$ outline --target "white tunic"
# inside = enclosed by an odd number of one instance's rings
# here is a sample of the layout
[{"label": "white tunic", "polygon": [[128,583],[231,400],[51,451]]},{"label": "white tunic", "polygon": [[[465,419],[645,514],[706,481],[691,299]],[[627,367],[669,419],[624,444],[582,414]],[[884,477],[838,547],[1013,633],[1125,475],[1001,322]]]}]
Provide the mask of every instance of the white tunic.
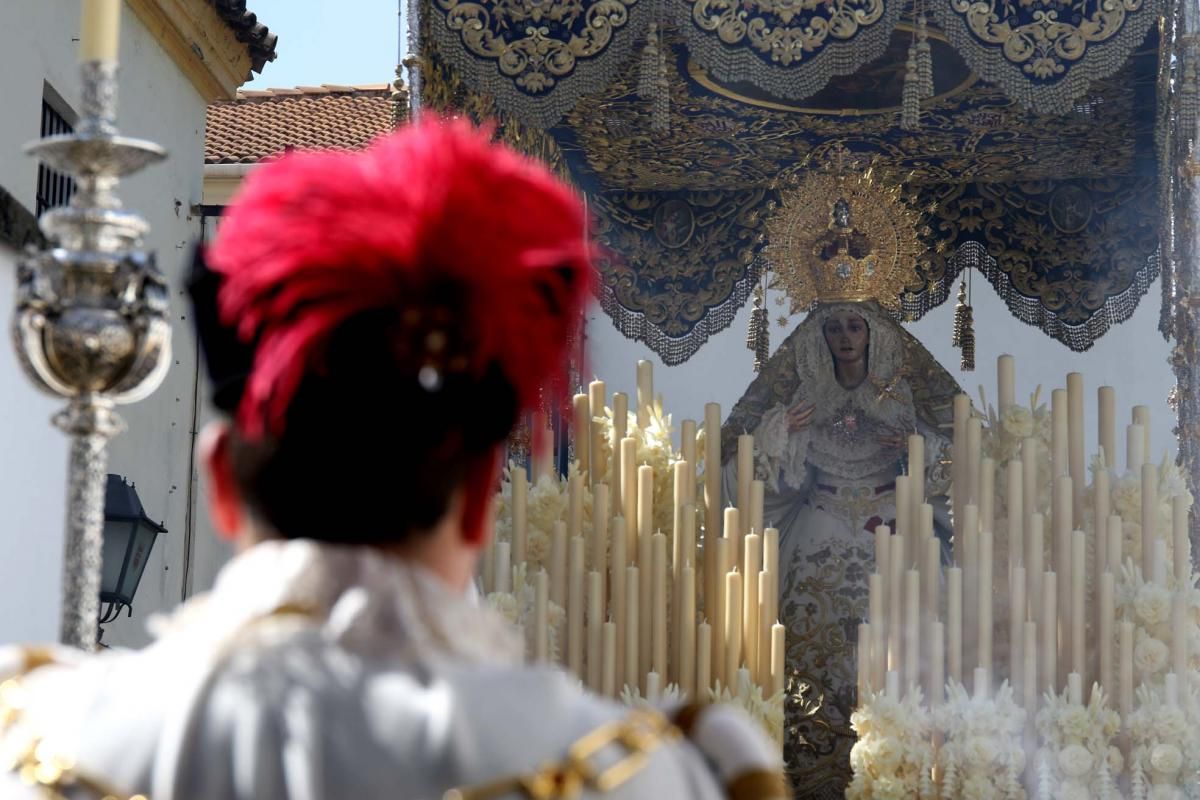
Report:
[{"label": "white tunic", "polygon": [[[585,761],[596,769],[641,765],[616,787],[598,787],[583,774],[584,797],[656,798],[784,797],[778,754],[755,725],[729,709],[703,710],[684,738],[658,715],[631,715],[630,710],[587,694],[562,670],[520,665],[520,643],[501,617],[452,592],[432,574],[365,548],[273,541],[257,545],[228,564],[211,593],[194,599],[156,625],[157,641],[144,650],[87,656],[62,649],[0,648],[0,706],[0,798],[45,798],[47,785],[69,798],[149,796],[153,800],[284,800],[524,797],[511,782],[569,766],[568,749],[586,736],[598,747]],[[631,747],[616,740],[622,735],[648,758],[627,760]],[[556,770],[568,783],[588,769]],[[470,791],[491,783],[492,793]]]}]

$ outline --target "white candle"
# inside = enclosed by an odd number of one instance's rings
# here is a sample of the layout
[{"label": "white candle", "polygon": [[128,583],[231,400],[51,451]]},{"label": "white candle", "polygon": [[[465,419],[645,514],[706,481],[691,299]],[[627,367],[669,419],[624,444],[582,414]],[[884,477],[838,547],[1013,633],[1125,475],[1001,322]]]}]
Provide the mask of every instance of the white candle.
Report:
[{"label": "white candle", "polygon": [[[1028,584],[1028,588],[1026,601],[1030,618],[1037,619],[1043,607],[1042,600],[1043,587],[1042,582],[1045,567],[1044,558],[1044,517],[1040,514],[1033,514],[1030,519],[1030,524],[1027,537],[1026,560],[1026,573]],[[1039,695],[1042,687],[1038,686]]]},{"label": "white candle", "polygon": [[774,697],[784,690],[785,669],[785,627],[781,624],[777,623],[772,626],[771,671],[770,696]]},{"label": "white candle", "polygon": [[1071,544],[1073,493],[1072,482],[1069,476],[1061,475],[1054,480],[1054,537],[1052,542],[1053,556],[1053,568],[1057,575],[1058,611],[1063,629],[1063,635],[1060,645],[1063,649],[1059,664],[1060,668],[1059,683],[1065,682],[1065,670],[1069,662],[1069,626],[1072,613]]},{"label": "white candle", "polygon": [[740,519],[741,526],[738,531],[739,538],[737,543],[739,558],[741,545],[740,536],[746,532],[750,517],[750,503],[751,485],[754,479],[754,437],[748,434],[738,435],[737,446],[736,506],[741,514]]},{"label": "white candle", "polygon": [[1024,566],[1016,566],[1010,576],[1009,639],[1009,672],[1015,697],[1020,699],[1023,695],[1024,665],[1024,634],[1023,627],[1027,616],[1026,609],[1026,590],[1027,582]]},{"label": "white candle", "polygon": [[979,530],[995,533],[995,461],[990,458],[983,458],[980,463],[980,475]]},{"label": "white candle", "polygon": [[888,642],[888,669],[898,671],[902,670],[903,636],[903,596],[905,565],[905,540],[899,536],[893,536],[889,547],[892,572],[888,582],[889,597]]},{"label": "white candle", "polygon": [[947,614],[948,640],[947,657],[950,680],[962,683],[963,640],[962,594],[963,573],[960,567],[952,567],[947,570]]},{"label": "white candle", "polygon": [[1151,439],[1150,410],[1148,406],[1142,405],[1137,405],[1132,408],[1132,422],[1140,426],[1143,434],[1142,449],[1145,457],[1148,461],[1152,458]]},{"label": "white candle", "polygon": [[1118,515],[1110,515],[1108,523],[1108,531],[1109,542],[1106,549],[1109,567],[1116,574],[1121,568],[1124,561],[1123,545],[1124,531],[1122,518]]},{"label": "white candle", "polygon": [[583,671],[585,595],[586,586],[584,574],[585,543],[581,536],[571,537],[569,545],[568,569],[569,577],[567,607],[567,653],[566,666],[573,674],[581,679],[587,677]]},{"label": "white candle", "polygon": [[762,535],[764,527],[765,482],[761,480],[752,480],[751,485],[748,531],[752,531]]},{"label": "white candle", "polygon": [[627,620],[626,607],[626,571],[627,567],[625,525],[624,518],[618,516],[613,519],[611,529],[611,550],[609,562],[610,594],[610,616],[617,628],[614,659],[615,675],[614,679],[617,686],[624,686],[624,671],[625,625]]},{"label": "white candle", "polygon": [[587,684],[594,692],[603,692],[602,679],[603,655],[603,631],[604,619],[602,609],[602,574],[592,569],[587,576],[587,649],[586,658]]},{"label": "white candle", "polygon": [[605,697],[616,698],[616,652],[617,630],[616,624],[610,621],[603,624],[602,631],[602,655],[601,692]]},{"label": "white candle", "polygon": [[621,440],[622,496],[623,511],[621,515],[625,519],[626,541],[626,554],[631,560],[635,559],[637,551],[638,517],[638,466],[636,460],[637,440],[631,437],[627,437]]},{"label": "white candle", "polygon": [[603,420],[606,415],[606,392],[605,383],[600,380],[594,380],[589,385],[589,410],[591,437],[589,448],[589,463],[588,467],[589,481],[594,486],[598,481],[607,480],[608,465],[604,451],[604,433],[605,425]]},{"label": "white candle", "polygon": [[907,474],[896,476],[894,493],[896,508],[895,534],[904,539],[908,538],[912,524],[912,495]]},{"label": "white candle", "polygon": [[583,479],[578,475],[571,475],[568,479],[568,509],[567,532],[569,539],[582,535],[583,513]]},{"label": "white candle", "polygon": [[1179,692],[1178,675],[1182,673],[1168,673],[1164,678],[1164,695],[1166,703],[1169,707],[1177,707],[1179,703]]},{"label": "white candle", "polygon": [[771,627],[775,620],[769,595],[770,591],[769,575],[764,571],[759,573],[758,586],[758,633],[759,671],[757,679],[760,686],[768,686],[770,682],[770,651]]},{"label": "white candle", "polygon": [[721,413],[719,404],[709,402],[705,407],[705,473],[705,541],[704,590],[707,595],[711,595],[717,579],[716,568],[716,549],[710,544],[720,535],[722,502],[721,491]]},{"label": "white candle", "polygon": [[665,534],[658,533],[653,536],[652,553],[653,582],[651,591],[653,604],[652,621],[652,670],[660,676],[666,676],[668,672],[667,655],[668,651],[667,606],[668,581],[667,576],[667,543]]},{"label": "white candle", "polygon": [[551,538],[550,567],[550,601],[565,609],[567,604],[567,538],[565,522],[555,521]]},{"label": "white candle", "polygon": [[979,608],[977,620],[978,628],[978,666],[986,668],[990,674],[995,670],[992,657],[993,651],[993,535],[991,531],[982,531],[980,535]]},{"label": "white candle", "polygon": [[580,472],[586,474],[589,469],[589,448],[591,436],[591,420],[588,394],[576,394],[573,398],[573,418],[572,433],[574,448],[574,459],[578,463]]},{"label": "white candle", "polygon": [[512,563],[517,565],[524,564],[526,560],[526,546],[528,533],[527,512],[528,481],[524,467],[520,465],[514,465],[511,471],[512,497],[512,546],[511,553]]},{"label": "white candle", "polygon": [[535,638],[534,657],[537,662],[544,663],[549,661],[549,617],[548,613],[549,593],[549,578],[544,568],[535,575]]},{"label": "white candle", "polygon": [[745,571],[743,579],[743,635],[744,661],[751,674],[758,675],[760,671],[758,645],[759,622],[758,617],[758,602],[759,596],[758,579],[761,566],[761,536],[755,533],[745,535],[743,563]]},{"label": "white candle", "polygon": [[1146,461],[1144,432],[1141,425],[1132,424],[1127,426],[1126,433],[1127,469],[1137,475]]},{"label": "white candle", "polygon": [[907,570],[905,574],[904,608],[905,612],[903,649],[904,655],[904,685],[908,691],[913,687],[921,685],[920,672],[920,624],[919,607],[920,589],[919,572],[915,570]]},{"label": "white candle", "polygon": [[711,667],[712,679],[724,686],[728,685],[725,669],[725,656],[728,632],[725,626],[727,581],[726,576],[731,568],[732,556],[732,542],[724,536],[714,541],[717,575],[714,585],[716,590],[710,607],[706,597],[706,607],[711,609],[712,639],[713,658]]},{"label": "white candle", "polygon": [[1056,690],[1058,686],[1057,673],[1058,668],[1057,661],[1058,642],[1057,637],[1058,625],[1057,574],[1051,570],[1043,574],[1042,587],[1042,597],[1043,603],[1039,625],[1042,640],[1038,648],[1041,659],[1038,689],[1044,691],[1049,688]]},{"label": "white candle", "polygon": [[997,362],[997,377],[999,410],[1001,414],[1009,407],[1015,404],[1015,361],[1012,355],[1005,354],[998,357]]},{"label": "white candle", "polygon": [[868,616],[872,634],[871,651],[871,680],[872,686],[877,687],[881,686],[886,672],[886,638],[883,587],[883,576],[876,573],[869,576],[868,581]]},{"label": "white candle", "polygon": [[1071,671],[1077,673],[1082,681],[1087,674],[1085,628],[1086,610],[1085,606],[1086,562],[1086,540],[1083,530],[1076,530],[1072,532],[1071,547],[1071,559],[1072,563],[1071,580]]},{"label": "white candle", "polygon": [[1098,390],[1098,431],[1099,445],[1102,450],[1105,463],[1110,466],[1115,466],[1117,462],[1116,438],[1115,391],[1112,386],[1100,386]]},{"label": "white candle", "polygon": [[[623,441],[627,435],[628,399],[625,393],[615,392],[613,396],[613,428],[610,441],[610,448],[612,452],[611,471],[610,470],[612,515],[617,517],[625,513],[624,497],[624,479],[625,475]],[[618,668],[621,663],[618,658]]]},{"label": "white candle", "polygon": [[675,462],[673,472],[673,488],[671,554],[672,575],[678,582],[679,571],[683,565],[683,556],[682,552],[683,540],[682,530],[683,520],[683,508],[689,501],[688,490],[689,472],[689,465],[685,460]]},{"label": "white candle", "polygon": [[972,416],[967,422],[966,426],[967,442],[966,446],[967,472],[966,479],[968,486],[968,491],[964,503],[978,504],[979,492],[979,471],[981,455],[981,419]]},{"label": "white candle", "polygon": [[985,667],[980,666],[975,668],[974,673],[974,696],[977,698],[986,698],[990,696],[990,681],[989,670]]},{"label": "white candle", "polygon": [[742,575],[734,570],[726,574],[726,609],[725,620],[726,642],[724,675],[727,681],[731,683],[742,663],[742,604],[743,596]]},{"label": "white candle", "polygon": [[969,396],[965,394],[956,394],[953,399],[953,430],[951,476],[952,480],[952,503],[954,519],[961,519],[963,505],[967,502],[969,491],[966,468],[967,460],[967,424],[971,411],[971,404]]},{"label": "white candle", "polygon": [[921,506],[925,501],[925,477],[926,473],[925,456],[925,438],[919,434],[911,434],[908,438],[908,469],[909,489],[911,497],[910,504],[913,513],[912,530],[917,532],[920,523],[918,514]]},{"label": "white candle", "polygon": [[1158,479],[1157,468],[1152,464],[1143,464],[1141,471],[1141,509],[1143,574],[1148,581],[1155,575],[1154,562],[1154,543],[1157,539],[1158,501]]},{"label": "white candle", "polygon": [[897,701],[901,700],[900,683],[900,673],[894,670],[889,670],[886,676],[885,694],[889,697]]},{"label": "white candle", "polygon": [[870,697],[872,689],[870,675],[871,670],[870,666],[871,630],[869,623],[859,623],[857,633],[856,655],[857,673],[857,697],[856,706],[862,706]]},{"label": "white candle", "polygon": [[554,477],[556,469],[554,465],[555,458],[554,454],[555,436],[545,412],[538,411],[534,413],[533,432],[533,471],[532,476],[535,483],[543,477]]},{"label": "white candle", "polygon": [[697,436],[697,424],[695,420],[690,419],[686,419],[681,422],[680,431],[681,451],[681,459],[692,465],[697,464],[696,442]]},{"label": "white candle", "polygon": [[1054,389],[1051,394],[1051,406],[1052,458],[1053,476],[1069,475],[1069,403],[1067,391],[1063,389]]},{"label": "white candle", "polygon": [[637,566],[626,567],[625,585],[625,631],[623,679],[624,685],[640,691],[643,675],[639,652],[640,637],[639,632],[640,619],[639,596],[639,571]]},{"label": "white candle", "polygon": [[1100,469],[1095,473],[1093,491],[1093,517],[1095,528],[1095,559],[1093,563],[1094,574],[1101,574],[1107,567],[1108,562],[1107,547],[1108,543],[1107,526],[1110,513],[1110,485],[1108,469]]},{"label": "white candle", "polygon": [[83,0],[82,8],[79,58],[81,62],[99,61],[114,62],[118,60],[121,0]]},{"label": "white candle", "polygon": [[1082,676],[1076,672],[1072,672],[1068,674],[1068,701],[1074,705],[1082,705],[1083,699],[1082,684],[1083,686]]},{"label": "white candle", "polygon": [[1006,494],[1008,546],[1009,550],[1009,571],[1010,575],[1015,568],[1024,564],[1024,537],[1025,519],[1023,497],[1023,466],[1021,461],[1014,459],[1007,462],[1007,490]]},{"label": "white candle", "polygon": [[1100,620],[1097,641],[1099,652],[1099,681],[1111,698],[1115,688],[1113,669],[1113,643],[1115,616],[1115,601],[1114,597],[1115,579],[1111,572],[1106,572],[1100,575],[1099,583],[1100,607]]},{"label": "white candle", "polygon": [[941,542],[936,537],[928,536],[924,540],[924,567],[921,574],[922,600],[922,616],[924,629],[928,630],[933,621],[939,617],[939,597],[941,570]]},{"label": "white candle", "polygon": [[768,582],[768,588],[763,592],[768,604],[768,610],[767,619],[772,623],[778,618],[779,587],[779,532],[777,528],[767,527],[764,532],[763,543],[763,571]]},{"label": "white candle", "polygon": [[695,702],[707,702],[712,685],[711,671],[712,635],[712,627],[706,622],[702,622],[697,626],[696,639],[696,693],[694,698]]},{"label": "white candle", "polygon": [[1038,471],[1038,461],[1039,441],[1033,437],[1022,440],[1021,453],[1023,485],[1023,506],[1026,528],[1030,523],[1030,517],[1037,512],[1039,504],[1040,490]]},{"label": "white candle", "polygon": [[964,650],[964,667],[969,670],[978,665],[978,622],[979,600],[979,534],[977,526],[977,509],[972,503],[965,507],[964,531],[963,600],[964,630],[966,637],[963,642]]},{"label": "white candle", "polygon": [[936,707],[942,704],[944,697],[945,675],[945,656],[944,643],[945,631],[943,622],[934,622],[931,627],[928,695],[931,706]]},{"label": "white candle", "polygon": [[496,542],[494,553],[495,557],[494,586],[494,591],[502,593],[508,593],[512,592],[511,579],[510,543],[505,541]]},{"label": "white candle", "polygon": [[638,427],[644,430],[649,425],[650,413],[654,403],[653,384],[653,368],[651,362],[644,360],[638,360],[636,367],[636,383],[637,405],[636,415]]},{"label": "white candle", "polygon": [[1067,375],[1068,409],[1069,469],[1074,489],[1073,507],[1075,518],[1083,520],[1083,490],[1087,483],[1084,441],[1084,388],[1082,373],[1072,372]]},{"label": "white candle", "polygon": [[1123,724],[1128,730],[1129,718],[1133,709],[1133,654],[1134,626],[1132,622],[1120,622],[1119,632],[1120,671],[1119,678],[1119,711],[1122,717]]},{"label": "white candle", "polygon": [[1172,499],[1172,526],[1174,570],[1176,586],[1182,586],[1188,583],[1191,573],[1191,550],[1188,529],[1189,524],[1187,498],[1183,495],[1174,495]]},{"label": "white candle", "polygon": [[677,672],[679,687],[692,702],[696,697],[696,667],[695,572],[694,567],[688,566],[681,571],[681,590],[679,594],[682,607],[679,620],[680,634],[679,659]]},{"label": "white candle", "polygon": [[1037,652],[1037,624],[1031,621],[1023,623],[1024,643],[1023,706],[1027,714],[1027,726],[1031,731],[1038,703]]},{"label": "white candle", "polygon": [[646,674],[646,688],[645,697],[648,702],[653,705],[659,701],[661,692],[661,676],[656,671],[652,671]]}]

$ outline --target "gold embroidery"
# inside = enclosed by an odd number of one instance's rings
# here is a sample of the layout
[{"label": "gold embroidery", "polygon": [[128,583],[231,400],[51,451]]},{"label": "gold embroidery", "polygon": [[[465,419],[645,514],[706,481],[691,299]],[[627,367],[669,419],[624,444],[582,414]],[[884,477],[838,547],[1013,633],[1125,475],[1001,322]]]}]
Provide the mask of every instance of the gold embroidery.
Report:
[{"label": "gold embroidery", "polygon": [[[452,789],[445,794],[443,800],[486,800],[515,792],[531,800],[556,800],[577,797],[585,787],[606,794],[625,783],[645,767],[652,752],[679,735],[678,729],[659,713],[647,710],[636,710],[624,719],[604,724],[577,740],[569,749],[566,758],[559,762],[549,764],[528,775],[501,778],[475,787]],[[602,769],[594,760],[603,751],[612,746],[620,746],[624,752],[623,757]]]},{"label": "gold embroidery", "polygon": [[739,775],[728,785],[726,793],[729,800],[790,800],[792,793],[782,775],[774,771],[758,769],[745,772]]}]

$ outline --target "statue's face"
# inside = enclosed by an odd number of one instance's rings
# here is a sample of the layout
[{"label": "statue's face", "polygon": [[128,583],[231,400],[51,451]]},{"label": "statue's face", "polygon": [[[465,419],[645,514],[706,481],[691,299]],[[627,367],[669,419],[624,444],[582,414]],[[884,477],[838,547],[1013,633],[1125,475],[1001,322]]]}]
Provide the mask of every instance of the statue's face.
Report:
[{"label": "statue's face", "polygon": [[824,322],[823,330],[826,342],[836,361],[843,363],[854,363],[864,359],[869,341],[869,328],[867,322],[859,315],[851,311],[837,311]]}]

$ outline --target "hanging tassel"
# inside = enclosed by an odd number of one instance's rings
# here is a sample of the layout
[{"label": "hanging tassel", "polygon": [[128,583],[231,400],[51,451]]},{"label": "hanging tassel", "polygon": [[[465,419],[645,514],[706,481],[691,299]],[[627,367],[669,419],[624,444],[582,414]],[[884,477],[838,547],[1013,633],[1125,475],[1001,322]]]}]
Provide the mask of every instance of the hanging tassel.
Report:
[{"label": "hanging tassel", "polygon": [[975,335],[973,327],[973,308],[966,304],[963,322],[963,329],[961,335],[961,358],[960,367],[963,372],[975,371]]},{"label": "hanging tassel", "polygon": [[769,322],[761,284],[756,290],[747,335],[747,347],[755,352],[754,367],[755,372],[761,371],[769,356]]},{"label": "hanging tassel", "polygon": [[638,96],[645,100],[653,100],[658,77],[659,61],[659,50],[657,28],[657,24],[652,22],[649,27],[647,39],[642,52],[639,68],[639,78],[637,90]]},{"label": "hanging tassel", "polygon": [[916,46],[914,42],[909,48],[902,94],[902,104],[900,128],[904,130],[915,130],[919,128],[920,105],[920,91],[916,52]]},{"label": "hanging tassel", "polygon": [[952,346],[956,348],[962,348],[962,337],[969,309],[966,298],[966,283],[965,278],[961,281],[958,293],[954,318],[952,340]]},{"label": "hanging tassel", "polygon": [[651,129],[656,132],[666,132],[670,130],[670,87],[668,61],[668,49],[660,36],[656,47],[658,60],[657,73],[652,103],[651,118]]},{"label": "hanging tassel", "polygon": [[934,89],[931,47],[928,40],[927,21],[923,10],[918,17],[916,53],[916,61],[919,91],[918,93],[920,101],[934,97]]}]

